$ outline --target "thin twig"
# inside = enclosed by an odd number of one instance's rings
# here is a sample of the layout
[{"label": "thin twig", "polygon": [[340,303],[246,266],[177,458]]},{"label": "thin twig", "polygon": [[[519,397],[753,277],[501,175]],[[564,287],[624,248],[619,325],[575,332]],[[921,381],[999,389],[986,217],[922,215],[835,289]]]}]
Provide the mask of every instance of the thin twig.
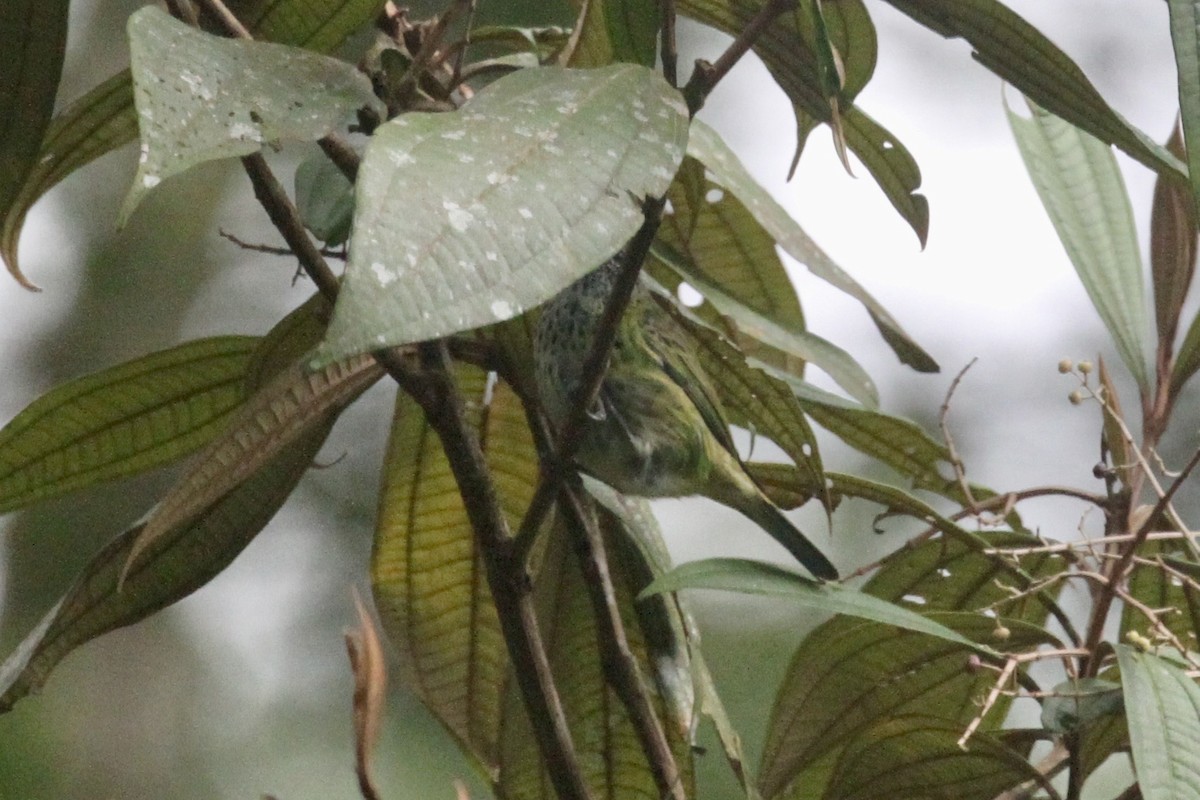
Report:
[{"label": "thin twig", "polygon": [[676,10],[674,0],[660,0],[661,16],[661,58],[664,79],[673,87],[678,87],[678,55],[676,35]]},{"label": "thin twig", "polygon": [[[288,248],[248,242],[223,229],[218,229],[218,235],[242,249],[249,251],[262,253],[270,255],[294,257],[292,250]],[[347,256],[343,249],[326,247],[318,249],[322,256],[345,261]]]},{"label": "thin twig", "polygon": [[950,432],[947,420],[953,395],[968,371],[978,361],[977,357],[971,359],[958,373],[950,384],[940,409],[939,418],[939,425],[946,445],[950,463],[954,471],[956,479],[970,510],[977,513],[977,506],[971,489],[966,478],[964,464],[956,448],[954,438]]},{"label": "thin twig", "polygon": [[[1020,548],[989,548],[981,551],[990,555],[1005,555],[1020,556],[1049,553],[1059,553],[1071,551],[1082,548],[1089,549],[1094,547],[1131,541],[1137,536],[1133,533],[1091,538],[1070,542],[1064,542],[1036,547]],[[1153,532],[1144,537],[1143,541],[1177,540],[1189,536],[1195,536],[1195,532],[1184,533],[1171,531],[1169,532]],[[1115,558],[1120,556],[1115,554],[1103,554],[1104,557]]]},{"label": "thin twig", "polygon": [[222,25],[233,38],[252,39],[251,33],[221,0],[198,0],[202,6],[208,10]]},{"label": "thin twig", "polygon": [[571,464],[580,441],[583,428],[588,421],[587,410],[593,403],[606,373],[609,355],[616,337],[617,328],[638,280],[642,263],[649,251],[660,223],[664,201],[659,198],[646,200],[643,207],[645,217],[642,226],[625,248],[621,270],[595,330],[591,347],[581,369],[580,381],[571,397],[568,412],[558,432],[554,451],[543,465],[541,480],[521,523],[516,539],[518,552],[527,556],[546,515],[559,491],[566,472],[563,466]]},{"label": "thin twig", "polygon": [[167,0],[167,5],[172,15],[189,25],[194,27],[199,25],[199,21],[196,10],[190,0]]},{"label": "thin twig", "polygon": [[[424,376],[414,372],[401,360],[397,363],[399,383],[421,404],[430,425],[438,434],[459,487],[467,513],[478,541],[503,634],[513,662],[512,673],[517,681],[550,779],[560,797],[581,800],[590,797],[551,671],[531,598],[531,580],[515,548],[476,434],[467,423],[461,395],[449,370],[449,353],[444,339],[420,346],[425,367]],[[391,368],[388,350],[382,362]]]},{"label": "thin twig", "polygon": [[714,63],[697,61],[695,68],[683,91],[691,116],[695,116],[716,86],[732,68],[753,46],[762,34],[779,15],[785,12],[794,10],[797,6],[796,0],[769,0]]},{"label": "thin twig", "polygon": [[1016,658],[1009,658],[1005,663],[976,716],[971,720],[957,742],[959,748],[966,749],[966,744],[982,722],[984,718],[999,698],[1004,687],[1011,678],[1018,664]]},{"label": "thin twig", "polygon": [[599,646],[607,682],[614,690],[625,707],[653,774],[660,799],[686,800],[685,789],[680,771],[640,669],[626,636],[610,571],[603,536],[590,509],[583,502],[575,486],[565,485],[560,494],[576,532],[576,548],[591,600],[598,629]]},{"label": "thin twig", "polygon": [[[1097,597],[1084,646],[1094,653],[1103,636],[1104,626],[1117,593],[1118,585],[1126,572],[1136,551],[1150,534],[1156,520],[1170,504],[1172,498],[1200,461],[1200,450],[1197,450],[1168,489],[1162,493],[1158,501],[1134,534],[1133,540],[1122,550],[1122,555],[1108,572],[1113,579],[1102,588]],[[1093,677],[1099,672],[1099,664],[1091,657],[1085,663],[1085,677]],[[1180,523],[1181,531],[1187,528]]]}]

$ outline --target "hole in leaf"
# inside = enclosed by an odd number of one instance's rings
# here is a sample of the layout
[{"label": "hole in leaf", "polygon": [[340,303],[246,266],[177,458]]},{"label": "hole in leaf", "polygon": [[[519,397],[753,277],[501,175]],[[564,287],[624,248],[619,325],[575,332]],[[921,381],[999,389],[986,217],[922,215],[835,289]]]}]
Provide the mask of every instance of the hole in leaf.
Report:
[{"label": "hole in leaf", "polygon": [[704,301],[703,295],[688,283],[682,281],[677,288],[676,292],[680,301],[685,307],[692,308],[700,306]]}]

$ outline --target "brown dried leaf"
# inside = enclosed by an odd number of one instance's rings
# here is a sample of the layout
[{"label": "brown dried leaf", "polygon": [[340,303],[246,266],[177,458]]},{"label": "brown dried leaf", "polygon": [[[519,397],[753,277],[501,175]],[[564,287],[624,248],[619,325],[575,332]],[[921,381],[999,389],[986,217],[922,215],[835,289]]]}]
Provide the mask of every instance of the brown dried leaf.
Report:
[{"label": "brown dried leaf", "polygon": [[[1161,173],[1156,180],[1152,207],[1150,241],[1150,256],[1160,353],[1170,353],[1173,349],[1181,308],[1192,280],[1196,261],[1197,235],[1195,202],[1186,184],[1166,178]],[[1167,144],[1168,150],[1181,158],[1185,158],[1182,131],[1178,122]]]},{"label": "brown dried leaf", "polygon": [[362,796],[368,800],[375,800],[380,797],[370,774],[370,760],[376,745],[385,707],[387,670],[379,635],[374,620],[365,607],[357,591],[353,595],[360,627],[346,631],[345,640],[354,680],[353,713],[355,737],[356,772]]}]

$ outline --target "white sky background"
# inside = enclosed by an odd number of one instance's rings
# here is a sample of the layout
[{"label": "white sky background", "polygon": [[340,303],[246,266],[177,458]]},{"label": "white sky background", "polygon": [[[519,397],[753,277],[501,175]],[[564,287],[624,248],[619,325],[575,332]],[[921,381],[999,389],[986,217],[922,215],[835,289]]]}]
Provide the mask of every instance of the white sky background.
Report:
[{"label": "white sky background", "polygon": [[[1097,318],[1052,230],[1020,160],[1002,110],[1000,81],[971,59],[966,45],[925,31],[881,2],[868,3],[879,30],[880,66],[858,103],[904,143],[920,164],[932,215],[926,251],[861,167],[852,179],[840,168],[825,128],[813,132],[793,183],[784,182],[795,138],[791,110],[759,63],[740,65],[712,98],[703,117],[727,137],[753,174],[770,188],[828,253],[872,292],[943,366],[940,376],[922,376],[898,364],[859,305],[801,270],[795,272],[811,329],[855,354],[877,381],[885,410],[933,419],[951,377],[973,357],[980,358],[956,396],[952,417],[972,480],[1005,490],[1049,483],[1100,489],[1090,472],[1097,457],[1098,416],[1094,409],[1070,407],[1065,396],[1075,385],[1054,370],[1060,357],[1088,358],[1112,352]],[[296,545],[307,540],[292,531],[269,531],[215,583],[182,605],[204,647],[223,654],[243,689],[271,694],[300,679],[314,647],[340,647],[336,634],[317,644],[289,640],[287,630],[303,614],[297,601],[315,579],[345,581],[347,575],[323,576],[320,556]],[[1155,0],[1012,0],[1008,3],[1072,55],[1115,108],[1157,140],[1166,138],[1177,103],[1165,3]],[[34,296],[0,279],[0,375],[0,419],[7,420],[45,387],[21,359],[23,341],[69,305],[83,245],[63,233],[73,227],[56,192],[32,212],[21,252],[27,273],[48,290]],[[694,506],[674,501],[659,504],[667,528],[683,523],[671,542],[680,555],[774,555],[767,537],[723,536],[726,526],[746,531],[747,522],[708,503],[701,523]],[[228,270],[204,288],[201,304],[181,326],[188,335],[212,332],[215,316],[280,302],[278,265],[247,278],[246,267]],[[1144,249],[1153,179],[1148,171],[1121,156]],[[1068,537],[1078,522],[1079,507],[1048,509],[1045,534]],[[217,223],[237,232],[250,195],[240,183],[242,198],[218,215]],[[718,54],[725,39],[703,35],[681,63]],[[846,468],[848,455],[831,446],[826,459]],[[298,513],[285,514],[288,527],[301,526]],[[225,247],[213,234],[211,249]]]}]

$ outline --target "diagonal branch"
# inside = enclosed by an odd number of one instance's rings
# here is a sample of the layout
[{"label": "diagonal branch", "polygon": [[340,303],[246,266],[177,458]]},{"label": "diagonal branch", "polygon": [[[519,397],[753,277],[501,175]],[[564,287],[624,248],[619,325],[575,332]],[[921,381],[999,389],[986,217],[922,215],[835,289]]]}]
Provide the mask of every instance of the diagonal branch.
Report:
[{"label": "diagonal branch", "polygon": [[642,264],[650,249],[660,224],[665,201],[663,197],[644,201],[643,206],[645,217],[643,224],[624,250],[621,270],[595,331],[591,347],[583,364],[580,381],[571,398],[570,410],[558,432],[554,451],[543,463],[542,478],[522,522],[516,538],[517,551],[523,556],[528,554],[542,523],[561,487],[581,438],[580,434],[588,420],[587,410],[592,404],[603,381],[620,320],[628,304],[639,277]]},{"label": "diagonal branch", "polygon": [[693,118],[703,106],[708,96],[731,69],[753,46],[758,39],[778,16],[797,7],[797,0],[768,0],[762,8],[715,62],[697,61],[693,72],[683,90],[690,114]]},{"label": "diagonal branch", "polygon": [[686,800],[685,786],[661,720],[655,708],[644,677],[626,636],[612,579],[603,537],[591,508],[581,500],[577,480],[574,485],[564,485],[559,497],[572,524],[574,543],[589,592],[597,625],[600,651],[607,683],[614,689],[626,709],[654,777],[660,798],[672,800]]}]

